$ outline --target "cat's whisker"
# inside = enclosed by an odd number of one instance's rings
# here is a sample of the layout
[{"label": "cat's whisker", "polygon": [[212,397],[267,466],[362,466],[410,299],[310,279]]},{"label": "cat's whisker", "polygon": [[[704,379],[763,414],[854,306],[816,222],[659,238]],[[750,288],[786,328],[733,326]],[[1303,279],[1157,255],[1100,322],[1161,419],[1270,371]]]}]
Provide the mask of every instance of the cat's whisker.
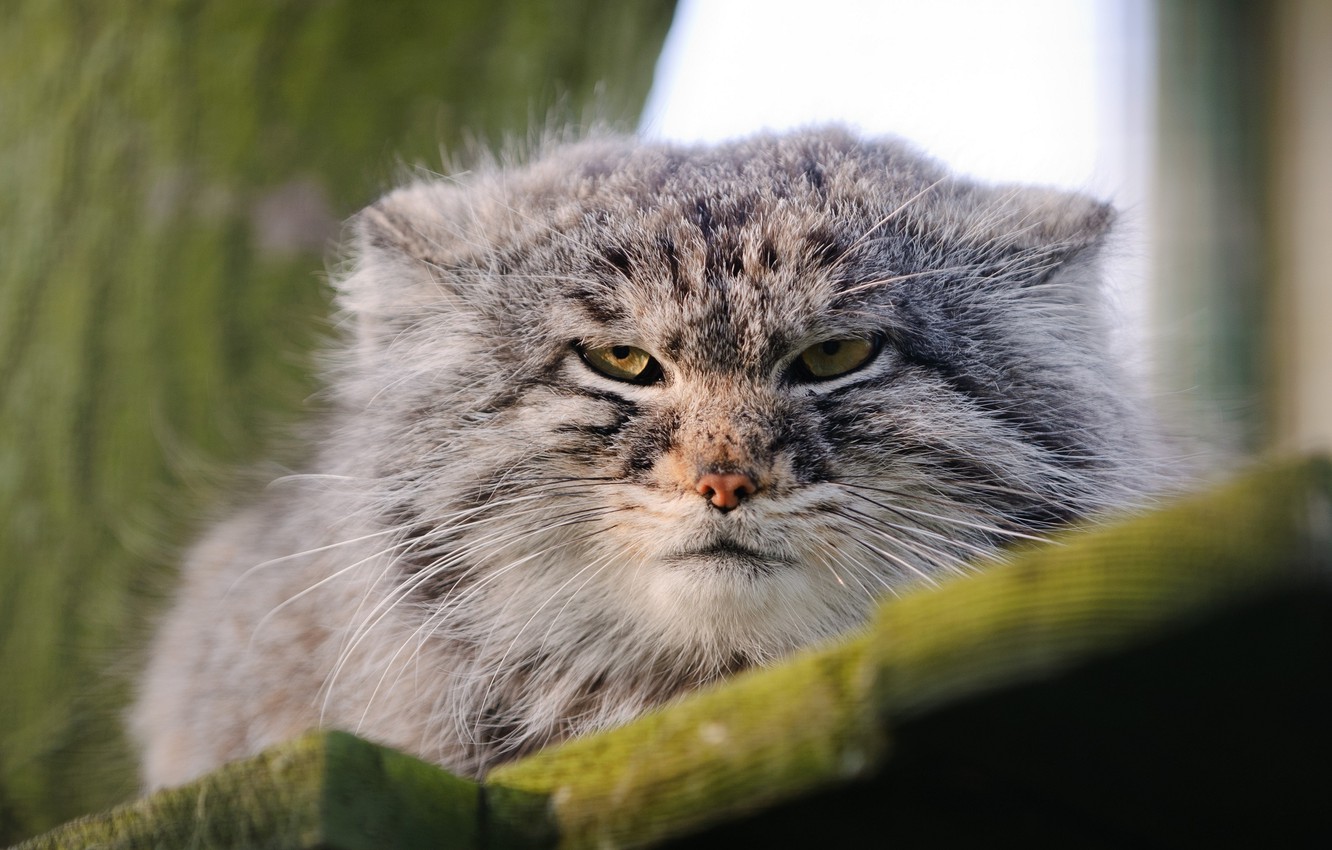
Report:
[{"label": "cat's whisker", "polygon": [[543,650],[548,644],[550,635],[564,613],[584,587],[615,561],[613,553],[606,553],[600,558],[603,562],[568,598],[564,606],[552,617],[541,642],[540,646]]},{"label": "cat's whisker", "polygon": [[[954,552],[941,551],[882,527],[862,527],[861,530],[877,538],[901,553],[903,557],[909,557],[918,562],[921,568],[936,573],[959,575],[966,574],[970,562],[966,559],[964,551]],[[995,554],[991,552],[986,555],[993,558]]]},{"label": "cat's whisker", "polygon": [[264,489],[275,489],[288,484],[301,484],[307,482],[323,483],[328,482],[336,482],[354,485],[363,486],[369,481],[373,480],[360,476],[326,473],[291,473],[273,478]]},{"label": "cat's whisker", "polygon": [[[341,577],[347,573],[367,563],[384,557],[415,542],[411,540],[399,540],[340,569],[285,600],[266,614],[258,623],[252,633],[251,641],[267,620],[274,616],[282,609],[317,589]],[[400,528],[391,528],[383,531],[351,539],[304,553],[297,553],[301,555],[309,555],[324,550],[359,542],[388,533],[399,532]],[[271,566],[270,562],[258,566]],[[241,576],[247,575],[255,568]],[[235,583],[231,586],[234,590]]]},{"label": "cat's whisker", "polygon": [[898,504],[895,509],[950,525],[968,528],[1005,538],[1021,539],[1036,542],[1047,542],[1045,538],[1013,529],[982,522],[969,520],[957,517],[943,515],[908,507]]},{"label": "cat's whisker", "polygon": [[[467,545],[450,552],[447,560],[434,562],[414,576],[411,583],[400,586],[397,590],[407,589],[400,597],[405,598],[422,583],[431,580],[450,564],[493,557],[505,549],[531,536],[594,520],[613,512],[618,509],[595,509],[559,517],[557,522],[515,532],[510,529],[504,529],[489,536],[470,541]],[[528,556],[524,561],[546,554],[543,549]],[[372,617],[385,602],[381,602],[371,613]],[[491,545],[497,538],[499,545]]]},{"label": "cat's whisker", "polygon": [[[511,638],[508,646],[495,664],[490,680],[485,690],[481,701],[483,705],[488,703],[491,691],[511,653],[524,632],[547,606],[568,586],[589,570],[593,570],[590,576],[570,596],[569,601],[613,559],[609,554],[593,560],[574,573],[554,590],[547,597],[533,612]],[[564,609],[563,607],[552,620],[547,632],[547,636],[558,620]],[[542,647],[545,642],[543,637]]]},{"label": "cat's whisker", "polygon": [[[861,282],[842,290],[838,294],[839,298],[875,288],[924,277],[942,276],[957,272],[970,270],[970,266],[933,268],[917,272],[907,273]],[[877,314],[871,314],[876,317],[877,319]]]},{"label": "cat's whisker", "polygon": [[[909,507],[898,502],[887,504],[854,491],[850,495],[874,505],[882,510],[900,515],[909,514],[929,518],[948,526],[963,527],[986,533],[1002,539],[1014,538],[1044,542],[1044,538],[1013,528],[1001,526],[981,521],[978,517],[967,519],[962,517],[936,513]],[[953,538],[940,534],[941,538],[953,542]],[[930,533],[928,529],[921,527],[922,533]],[[957,507],[957,503],[953,503],[950,507]]]},{"label": "cat's whisker", "polygon": [[[257,621],[250,634],[249,640],[251,645],[269,620],[286,608],[313,592],[334,582],[338,579],[372,561],[384,558],[402,544],[395,543],[342,567],[285,599],[272,608]],[[232,589],[236,586],[233,582]]]},{"label": "cat's whisker", "polygon": [[830,564],[826,564],[830,573],[831,573],[839,585],[845,587],[845,583],[841,577],[837,572],[834,567]]},{"label": "cat's whisker", "polygon": [[[500,577],[497,573],[486,577],[483,581],[470,586],[461,594],[455,597],[446,597],[431,615],[432,619],[443,621],[449,612],[463,607],[490,582]],[[588,517],[568,518],[557,524],[534,529],[527,535],[547,532],[595,520],[622,509],[603,509]],[[594,531],[571,542],[578,542],[595,537],[599,532]],[[486,553],[484,557],[492,558],[508,544]],[[540,557],[550,550],[543,550],[528,557]],[[507,571],[512,564],[501,569]]]},{"label": "cat's whisker", "polygon": [[[898,511],[928,518],[950,525],[970,528],[1005,538],[1023,539],[1038,542],[1048,542],[1047,538],[1014,528],[1008,528],[982,522],[977,519],[969,520],[960,517],[934,513],[915,508],[896,502],[891,505],[886,505],[854,490],[861,489],[922,501],[917,494],[895,492],[887,489],[850,485],[843,482],[829,482],[837,486],[848,488],[854,496],[871,503],[885,510]],[[956,507],[958,503],[954,502],[951,506]]]},{"label": "cat's whisker", "polygon": [[937,586],[938,582],[934,577],[905,559],[858,538],[853,538],[852,542],[903,568],[930,586]]},{"label": "cat's whisker", "polygon": [[[847,568],[848,574],[853,576],[857,573],[871,580],[881,586],[883,590],[895,596],[899,594],[897,588],[882,575],[882,571],[874,569],[872,565],[849,552],[843,553],[833,552],[837,559]],[[856,582],[868,600],[873,601],[879,599],[879,592],[866,586],[856,578]]]},{"label": "cat's whisker", "polygon": [[[431,576],[424,571],[420,576],[397,587],[372,609],[366,622],[360,627],[348,646],[344,649],[328,680],[326,687],[325,706],[343,666],[360,644],[376,625]],[[594,532],[577,538],[560,542],[522,557],[488,574],[474,589],[497,580],[507,573],[527,562],[537,559],[564,546],[573,545],[596,536]],[[363,723],[383,682],[382,675],[363,711],[360,723]],[[411,634],[416,635],[426,629],[437,618],[428,618]],[[385,676],[406,644],[402,645],[385,668]],[[567,522],[552,527],[556,528],[575,523]],[[532,532],[544,531],[549,529],[540,529]]]},{"label": "cat's whisker", "polygon": [[857,574],[868,576],[883,584],[886,589],[889,585],[879,576],[846,553],[840,553],[825,542],[818,548],[819,558],[842,588],[847,588],[847,584],[838,572],[836,567],[840,565],[850,579],[868,599],[874,599],[876,594],[868,588],[857,578]]},{"label": "cat's whisker", "polygon": [[[850,507],[842,506],[838,511],[874,525],[886,533],[906,535],[910,538],[925,536],[958,549],[963,553],[975,557],[991,555],[994,549],[973,542],[954,537],[949,537],[921,526],[913,526],[894,523],[880,517],[875,517]],[[955,559],[958,555],[912,539],[914,545],[945,560]],[[898,513],[890,507],[874,502],[878,506],[895,514]]]},{"label": "cat's whisker", "polygon": [[397,529],[384,529],[333,543],[312,548],[266,560],[250,567],[245,570],[233,581],[224,594],[224,599],[232,593],[239,584],[256,572],[286,562],[308,557],[394,533]]},{"label": "cat's whisker", "polygon": [[[1021,489],[991,481],[969,480],[948,483],[969,491],[984,491],[1029,498],[1041,495],[1034,491]],[[916,497],[920,494],[897,488],[853,483],[861,479],[882,481],[883,476],[864,474],[840,474],[837,482],[844,486],[851,487],[903,497]],[[951,503],[955,503],[956,499],[946,499]]]},{"label": "cat's whisker", "polygon": [[[325,682],[321,716],[328,710],[328,701],[332,696],[342,670],[364,640],[382,620],[395,610],[430,578],[423,574],[412,581],[405,582],[377,604],[345,647]],[[430,625],[431,620],[425,620],[398,648],[385,664],[384,669],[366,701],[355,729],[360,730],[373,707],[381,688],[401,653],[414,641],[420,647],[423,643],[418,638]],[[522,561],[533,560],[556,546],[525,557]],[[506,567],[501,572],[508,572]]]},{"label": "cat's whisker", "polygon": [[[612,507],[599,507],[558,515],[538,526],[515,531],[509,530],[509,536],[493,535],[470,541],[466,544],[450,551],[447,559],[432,563],[423,571],[431,576],[439,575],[454,564],[478,562],[493,558],[501,552],[515,544],[535,535],[548,533],[590,522],[627,509]],[[442,600],[445,604],[437,610],[441,611],[467,603],[470,594],[480,589],[483,585],[473,585],[459,597],[447,592]]]},{"label": "cat's whisker", "polygon": [[947,175],[936,180],[905,200],[897,207],[877,221],[857,238],[842,254],[843,260],[849,257],[876,233],[880,229],[892,221],[914,204],[945,182],[949,181],[951,177]]},{"label": "cat's whisker", "polygon": [[[449,556],[462,561],[474,557],[490,557],[514,543],[534,534],[551,531],[570,525],[591,521],[606,515],[628,509],[621,507],[597,507],[553,517],[556,522],[543,524],[531,529],[520,529],[516,532],[507,528],[501,528],[491,533],[468,540],[466,544],[449,550]],[[509,514],[510,520],[525,516],[541,516],[550,519],[548,510],[531,510]],[[433,538],[431,542],[450,536],[446,533],[454,529],[440,529],[440,535]],[[442,565],[433,561],[425,570],[437,572]],[[488,552],[484,549],[498,538],[501,543],[497,546],[493,546]],[[423,552],[429,552],[431,547],[421,547]],[[503,538],[506,533],[512,534],[512,538]],[[417,540],[425,539],[431,535],[427,535]]]},{"label": "cat's whisker", "polygon": [[[497,522],[510,522],[514,519],[532,515],[541,515],[549,512],[548,502],[551,494],[560,492],[552,486],[537,492],[506,497],[502,499],[489,499],[481,504],[444,513],[413,518],[405,523],[394,526],[391,530],[407,534],[423,526],[429,529],[408,540],[410,544],[419,546],[422,541],[430,542],[461,532],[469,531]],[[529,508],[517,511],[499,511],[506,508],[525,503],[538,503]]]},{"label": "cat's whisker", "polygon": [[[415,528],[426,527],[426,530],[404,542],[417,548],[425,548],[423,544],[431,543],[460,533],[473,531],[497,523],[507,523],[524,517],[545,515],[549,513],[548,494],[534,494],[484,504],[445,515],[421,517],[400,528],[404,533],[410,533]],[[532,502],[536,503],[521,510],[501,512],[497,509]]]}]

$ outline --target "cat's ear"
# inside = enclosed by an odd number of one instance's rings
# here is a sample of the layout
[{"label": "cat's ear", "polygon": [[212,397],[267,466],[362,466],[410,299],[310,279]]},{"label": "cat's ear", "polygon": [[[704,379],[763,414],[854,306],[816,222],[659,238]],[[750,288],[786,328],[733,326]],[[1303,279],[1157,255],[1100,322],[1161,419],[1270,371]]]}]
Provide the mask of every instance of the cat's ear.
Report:
[{"label": "cat's ear", "polygon": [[438,186],[422,183],[395,190],[355,215],[351,221],[350,255],[344,272],[337,280],[338,303],[356,324],[357,338],[364,345],[398,331],[405,318],[419,315],[424,308],[440,307],[452,297],[440,274],[448,261],[447,197]]},{"label": "cat's ear", "polygon": [[388,255],[388,259],[415,262],[438,263],[441,259],[440,231],[443,224],[443,198],[438,188],[427,184],[417,184],[395,190],[364,209],[353,220],[357,250],[363,254]]},{"label": "cat's ear", "polygon": [[1016,286],[1032,297],[1066,305],[1101,305],[1103,276],[1100,268],[1118,216],[1112,205],[1083,194],[1042,187],[1024,186],[966,187],[959,189],[969,213],[957,219],[957,236],[980,265],[989,267],[997,283]]},{"label": "cat's ear", "polygon": [[1109,234],[1117,216],[1112,205],[1083,194],[1045,187],[1023,185],[989,187],[970,199],[975,214],[969,226],[971,241],[1007,246],[1022,251],[1042,251],[1055,255],[1071,254],[1101,245]]}]

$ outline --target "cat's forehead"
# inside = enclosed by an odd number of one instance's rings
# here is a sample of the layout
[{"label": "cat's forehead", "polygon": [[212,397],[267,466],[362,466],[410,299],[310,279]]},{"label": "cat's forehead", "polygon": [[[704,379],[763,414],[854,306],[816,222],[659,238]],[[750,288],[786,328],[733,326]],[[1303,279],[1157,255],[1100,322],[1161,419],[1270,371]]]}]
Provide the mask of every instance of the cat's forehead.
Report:
[{"label": "cat's forehead", "polygon": [[711,359],[733,355],[736,362],[760,363],[779,357],[810,334],[827,334],[848,323],[873,323],[873,318],[846,311],[846,292],[886,264],[866,266],[867,253],[854,250],[886,222],[881,211],[905,193],[918,193],[938,177],[914,159],[893,165],[889,158],[818,143],[817,139],[802,145],[695,151],[635,148],[618,158],[604,155],[563,164],[556,181],[569,193],[565,197],[536,180],[538,190],[516,202],[547,206],[553,262],[560,265],[560,293],[609,340],[653,345],[672,357]]},{"label": "cat's forehead", "polygon": [[714,360],[731,354],[746,362],[762,362],[778,356],[802,335],[834,320],[834,307],[848,270],[837,266],[847,235],[831,230],[824,214],[813,210],[784,209],[765,199],[738,199],[734,195],[700,193],[685,203],[664,203],[579,232],[586,255],[572,258],[576,267],[562,293],[571,305],[608,334],[641,337],[623,340],[660,348],[673,358]]}]

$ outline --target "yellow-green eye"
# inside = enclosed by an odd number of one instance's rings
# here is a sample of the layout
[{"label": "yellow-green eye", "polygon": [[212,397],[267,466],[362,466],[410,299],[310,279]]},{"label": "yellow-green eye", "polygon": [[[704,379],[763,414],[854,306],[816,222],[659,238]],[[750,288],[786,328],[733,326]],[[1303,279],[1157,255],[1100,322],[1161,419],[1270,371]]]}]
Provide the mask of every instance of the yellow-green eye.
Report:
[{"label": "yellow-green eye", "polygon": [[582,349],[581,353],[585,362],[595,370],[609,377],[619,380],[640,383],[650,383],[659,376],[660,370],[655,360],[646,352],[639,348],[627,345],[615,345]]},{"label": "yellow-green eye", "polygon": [[828,340],[809,347],[800,354],[800,363],[808,377],[818,380],[829,379],[848,373],[866,364],[876,352],[877,346],[875,339],[865,338],[844,338]]}]

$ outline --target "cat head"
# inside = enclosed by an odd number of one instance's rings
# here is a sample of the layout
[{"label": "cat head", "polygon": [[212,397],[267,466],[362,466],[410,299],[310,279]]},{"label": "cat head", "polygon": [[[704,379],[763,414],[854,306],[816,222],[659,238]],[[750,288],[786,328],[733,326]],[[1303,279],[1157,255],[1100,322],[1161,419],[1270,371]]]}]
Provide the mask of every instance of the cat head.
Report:
[{"label": "cat head", "polygon": [[647,631],[666,645],[701,648],[710,659],[762,660],[855,625],[877,595],[938,579],[999,545],[1141,496],[1147,440],[1133,397],[1110,353],[1098,264],[1114,215],[1107,205],[1080,195],[1019,186],[987,186],[954,175],[896,140],[864,141],[838,129],[821,129],[702,148],[601,137],[548,151],[528,163],[421,182],[392,193],[358,216],[354,268],[338,286],[354,329],[342,400],[360,474],[375,483],[371,509],[402,533],[401,579],[453,625],[512,606],[520,619],[546,607],[570,640],[590,629]]}]

